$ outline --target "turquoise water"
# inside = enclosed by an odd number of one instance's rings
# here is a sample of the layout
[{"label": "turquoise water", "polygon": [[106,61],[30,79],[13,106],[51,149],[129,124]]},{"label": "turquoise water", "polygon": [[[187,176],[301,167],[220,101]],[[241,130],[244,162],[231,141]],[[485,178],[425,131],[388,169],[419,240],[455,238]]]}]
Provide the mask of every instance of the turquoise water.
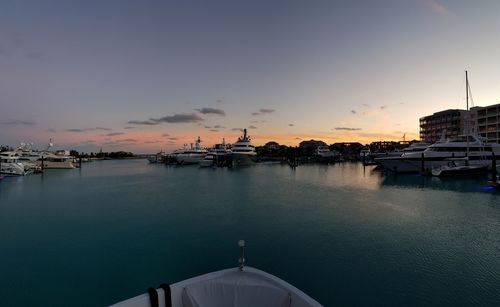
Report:
[{"label": "turquoise water", "polygon": [[341,305],[373,306],[378,305],[500,305],[500,193],[488,189],[483,178],[463,181],[413,176],[385,176],[359,164],[303,165],[294,170],[282,165],[263,165],[239,169],[199,169],[195,167],[170,167],[149,164],[145,160],[103,161],[85,164],[81,170],[54,170],[21,178],[7,178],[0,182],[0,306],[104,306],[144,292],[147,288],[164,282],[171,283],[196,275],[237,265],[239,253],[236,243],[241,237],[247,240],[247,264],[281,277],[304,291],[326,306]]}]

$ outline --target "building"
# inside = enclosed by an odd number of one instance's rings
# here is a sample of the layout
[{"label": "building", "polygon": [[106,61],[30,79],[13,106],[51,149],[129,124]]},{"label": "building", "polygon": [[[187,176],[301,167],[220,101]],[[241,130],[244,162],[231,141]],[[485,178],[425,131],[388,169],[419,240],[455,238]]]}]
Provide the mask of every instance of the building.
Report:
[{"label": "building", "polygon": [[[420,140],[433,143],[440,139],[445,130],[445,138],[452,138],[465,133],[465,125],[468,112],[469,111],[457,109],[450,109],[438,112],[431,115],[420,118]],[[474,129],[471,126],[471,133]]]},{"label": "building", "polygon": [[476,131],[478,135],[486,139],[487,142],[492,143],[500,143],[500,104],[493,105],[484,107],[474,107],[470,109],[473,113],[474,123],[476,127]]},{"label": "building", "polygon": [[279,143],[272,141],[270,141],[264,145],[265,150],[270,151],[276,151],[280,150],[280,146]]}]

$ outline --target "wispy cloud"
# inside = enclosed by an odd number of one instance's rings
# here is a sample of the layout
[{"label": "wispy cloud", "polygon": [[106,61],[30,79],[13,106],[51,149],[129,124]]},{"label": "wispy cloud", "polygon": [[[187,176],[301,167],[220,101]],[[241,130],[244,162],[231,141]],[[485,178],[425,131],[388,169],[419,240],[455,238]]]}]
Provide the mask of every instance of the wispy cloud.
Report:
[{"label": "wispy cloud", "polygon": [[356,131],[361,130],[361,128],[357,128],[343,127],[336,127],[333,129],[337,130],[352,131]]},{"label": "wispy cloud", "polygon": [[160,136],[165,137],[167,137],[171,135],[167,133],[164,133]]},{"label": "wispy cloud", "polygon": [[385,105],[381,106],[380,107],[381,110],[387,109],[387,106]]},{"label": "wispy cloud", "polygon": [[288,125],[288,126],[293,127],[295,125],[291,123],[289,124]]},{"label": "wispy cloud", "polygon": [[175,114],[171,116],[166,116],[159,118],[151,118],[148,120],[144,121],[134,120],[128,121],[128,124],[143,125],[157,125],[161,123],[187,123],[200,122],[204,120],[202,117],[197,114],[196,114],[190,113],[192,114]]},{"label": "wispy cloud", "polygon": [[224,126],[218,125],[214,125],[213,128],[218,129],[223,129],[226,127]]},{"label": "wispy cloud", "polygon": [[112,130],[112,129],[101,127],[96,127],[94,128],[74,128],[66,129],[66,131],[71,132],[76,132],[80,133],[83,132],[87,132],[99,130],[104,131],[108,131]]},{"label": "wispy cloud", "polygon": [[248,127],[251,129],[258,129],[258,127],[251,125]]},{"label": "wispy cloud", "polygon": [[351,110],[352,115],[353,114],[355,114],[358,113],[354,110]]},{"label": "wispy cloud", "polygon": [[156,140],[154,141],[145,141],[144,144],[149,144],[162,143],[160,141]]},{"label": "wispy cloud", "polygon": [[243,132],[244,129],[242,128],[232,128],[231,131],[238,131]]},{"label": "wispy cloud", "polygon": [[135,120],[131,120],[127,122],[128,124],[143,125],[157,125],[160,123],[155,121],[149,120],[143,121]]},{"label": "wispy cloud", "polygon": [[101,136],[115,136],[122,135],[125,133],[121,132],[113,132],[109,133]]},{"label": "wispy cloud", "polygon": [[439,3],[435,0],[424,0],[425,5],[434,13],[439,15],[444,16],[448,15],[449,13],[448,9],[443,5]]},{"label": "wispy cloud", "polygon": [[127,126],[125,127],[123,128],[127,130],[132,129],[136,129],[136,127],[129,126]]},{"label": "wispy cloud", "polygon": [[36,123],[32,121],[20,120],[10,120],[6,121],[0,122],[0,124],[7,125],[20,125],[31,126],[36,125]]},{"label": "wispy cloud", "polygon": [[215,132],[219,132],[219,130],[217,129],[211,129],[208,131]]},{"label": "wispy cloud", "polygon": [[48,131],[47,132],[51,133],[55,133],[57,131],[54,129],[50,128],[46,130]]},{"label": "wispy cloud", "polygon": [[179,139],[176,137],[169,137],[168,139],[174,141]]},{"label": "wispy cloud", "polygon": [[199,113],[204,114],[213,114],[217,115],[224,116],[226,115],[224,110],[215,108],[207,107],[203,107],[205,108],[197,109],[196,109]]},{"label": "wispy cloud", "polygon": [[262,115],[267,114],[274,113],[275,111],[275,109],[270,109],[262,108],[257,111],[259,112],[256,112],[250,113],[254,116]]},{"label": "wispy cloud", "polygon": [[361,105],[364,107],[368,107],[371,105],[364,103]]}]

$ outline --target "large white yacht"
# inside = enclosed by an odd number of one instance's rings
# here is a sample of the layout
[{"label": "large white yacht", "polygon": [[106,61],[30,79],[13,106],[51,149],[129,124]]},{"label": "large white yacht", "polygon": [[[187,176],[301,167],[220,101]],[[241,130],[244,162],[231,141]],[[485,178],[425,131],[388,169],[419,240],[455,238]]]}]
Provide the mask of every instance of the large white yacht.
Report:
[{"label": "large white yacht", "polygon": [[23,164],[19,162],[19,155],[15,152],[0,152],[0,174],[20,176],[22,176],[26,174],[26,172]]},{"label": "large white yacht", "polygon": [[322,305],[294,286],[275,276],[257,269],[244,266],[244,240],[239,241],[241,252],[239,267],[217,271],[178,282],[171,285],[163,284],[156,288],[149,288],[147,293],[129,299],[111,306],[116,307],[157,307],[161,306],[182,307],[212,306],[223,307],[235,306],[246,307],[321,307]]},{"label": "large white yacht", "polygon": [[491,165],[492,153],[496,155],[500,155],[500,145],[495,143],[484,143],[483,140],[473,135],[463,135],[450,140],[438,142],[429,146],[423,151],[409,151],[404,153],[399,157],[388,157],[375,159],[377,163],[381,164],[388,170],[400,173],[418,172],[423,170],[427,170],[447,164],[451,158],[457,158],[468,157],[468,163],[471,165]]},{"label": "large white yacht", "polygon": [[194,147],[191,143],[191,145],[190,149],[187,149],[175,155],[175,158],[178,164],[186,165],[187,164],[198,164],[204,158],[207,153],[207,150],[202,148],[201,145],[201,140],[199,136],[196,141]]},{"label": "large white yacht", "polygon": [[243,136],[239,137],[236,143],[233,144],[232,149],[232,155],[233,165],[236,166],[250,165],[256,162],[257,154],[254,146],[252,145],[250,137],[247,135],[247,131],[245,128]]}]

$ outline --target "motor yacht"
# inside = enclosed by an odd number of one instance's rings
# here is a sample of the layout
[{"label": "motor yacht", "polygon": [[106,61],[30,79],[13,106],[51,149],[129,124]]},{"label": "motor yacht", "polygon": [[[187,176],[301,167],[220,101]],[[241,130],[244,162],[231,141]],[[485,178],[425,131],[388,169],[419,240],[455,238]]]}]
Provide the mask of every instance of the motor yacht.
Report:
[{"label": "motor yacht", "polygon": [[0,152],[0,173],[5,175],[20,176],[26,175],[26,171],[23,164],[19,162],[19,156],[16,152],[12,152],[8,151],[10,152]]},{"label": "motor yacht", "polygon": [[495,143],[485,143],[479,137],[472,135],[461,135],[454,139],[438,142],[429,146],[423,151],[409,151],[404,153],[399,157],[394,157],[376,158],[376,162],[384,166],[386,170],[401,173],[419,172],[446,165],[451,158],[461,158],[468,157],[468,161],[469,165],[491,165],[492,154],[500,155],[500,145]]},{"label": "motor yacht", "polygon": [[199,136],[195,142],[194,147],[191,143],[191,145],[190,149],[185,150],[175,155],[175,158],[178,164],[184,165],[191,164],[198,164],[204,158],[208,151],[207,150],[202,148],[201,145],[201,140]]},{"label": "motor yacht", "polygon": [[233,166],[238,166],[251,165],[256,162],[257,154],[254,146],[252,145],[250,136],[247,135],[247,131],[245,128],[243,136],[239,137],[236,143],[233,144],[232,149],[232,154]]},{"label": "motor yacht", "polygon": [[70,155],[69,151],[65,150],[59,150],[55,152],[50,152],[46,151],[40,153],[40,158],[36,161],[37,165],[44,169],[72,169],[76,167],[73,163],[74,157]]}]

